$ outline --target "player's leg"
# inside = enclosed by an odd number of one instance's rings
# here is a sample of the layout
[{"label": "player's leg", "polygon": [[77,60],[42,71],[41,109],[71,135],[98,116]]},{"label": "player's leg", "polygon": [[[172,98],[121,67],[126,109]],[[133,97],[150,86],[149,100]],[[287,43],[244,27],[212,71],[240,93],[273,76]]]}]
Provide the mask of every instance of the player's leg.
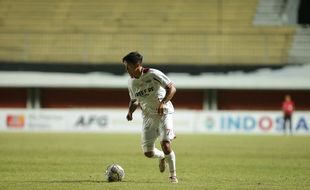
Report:
[{"label": "player's leg", "polygon": [[287,119],[286,115],[284,115],[283,120],[283,132],[285,136],[286,134],[286,127]]},{"label": "player's leg", "polygon": [[159,160],[159,168],[160,172],[164,172],[166,167],[165,156],[163,152],[155,147],[155,142],[159,135],[159,131],[158,127],[160,119],[161,118],[154,116],[156,117],[149,118],[145,118],[144,116],[143,124],[142,141],[142,145],[143,151],[145,156],[149,158],[158,158]]},{"label": "player's leg", "polygon": [[292,119],[290,115],[288,119],[289,125],[290,136],[291,134],[292,136]]},{"label": "player's leg", "polygon": [[165,155],[166,162],[168,163],[170,175],[171,182],[175,183],[179,182],[178,181],[176,177],[176,157],[174,151],[173,151],[171,146],[171,142],[175,137],[175,135],[173,129],[173,121],[172,114],[167,114],[163,116],[162,117],[162,122],[160,127],[160,131],[161,145],[163,151]]},{"label": "player's leg", "polygon": [[171,182],[175,183],[179,183],[178,182],[176,175],[176,157],[174,152],[171,147],[171,142],[167,141],[162,141],[161,144],[163,150],[165,155],[165,159],[168,164],[169,167],[170,177]]},{"label": "player's leg", "polygon": [[164,155],[163,151],[159,150],[160,149],[155,148],[155,142],[159,135],[159,134],[158,130],[154,127],[152,127],[154,120],[151,118],[145,118],[144,116],[143,123],[143,128],[141,140],[142,142],[142,148],[145,156],[149,158],[155,158],[164,159]]},{"label": "player's leg", "polygon": [[163,151],[161,151],[155,147],[155,144],[152,149],[150,146],[145,147],[144,145],[143,147],[144,155],[149,158],[155,158],[164,159],[164,155]]}]

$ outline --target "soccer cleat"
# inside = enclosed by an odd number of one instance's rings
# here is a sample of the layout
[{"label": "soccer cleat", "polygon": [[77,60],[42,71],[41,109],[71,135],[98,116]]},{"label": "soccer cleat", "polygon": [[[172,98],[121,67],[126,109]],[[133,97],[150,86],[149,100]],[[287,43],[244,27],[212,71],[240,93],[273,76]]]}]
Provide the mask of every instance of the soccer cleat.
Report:
[{"label": "soccer cleat", "polygon": [[163,159],[159,159],[159,169],[162,174],[164,172],[166,167],[166,162],[164,157]]},{"label": "soccer cleat", "polygon": [[176,176],[171,176],[173,177],[169,177],[171,183],[176,184],[178,183],[178,180]]}]

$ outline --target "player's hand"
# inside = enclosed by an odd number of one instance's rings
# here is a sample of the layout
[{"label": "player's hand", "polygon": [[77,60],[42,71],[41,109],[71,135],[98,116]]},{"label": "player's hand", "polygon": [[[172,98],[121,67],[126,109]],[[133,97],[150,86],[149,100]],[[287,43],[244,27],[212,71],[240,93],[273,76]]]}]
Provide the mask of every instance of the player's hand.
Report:
[{"label": "player's hand", "polygon": [[157,110],[158,114],[162,116],[164,113],[164,103],[162,102],[161,101]]},{"label": "player's hand", "polygon": [[128,113],[126,117],[128,121],[131,121],[133,119],[132,114],[133,113]]}]

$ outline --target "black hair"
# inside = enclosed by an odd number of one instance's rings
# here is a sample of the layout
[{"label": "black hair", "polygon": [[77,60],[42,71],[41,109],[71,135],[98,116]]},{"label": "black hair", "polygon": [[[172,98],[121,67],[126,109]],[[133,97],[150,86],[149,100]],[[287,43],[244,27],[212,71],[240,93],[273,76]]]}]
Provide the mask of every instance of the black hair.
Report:
[{"label": "black hair", "polygon": [[139,63],[141,64],[143,59],[143,56],[138,52],[131,52],[128,54],[124,57],[123,57],[122,61],[125,62],[126,60],[127,64],[130,64],[135,65]]}]

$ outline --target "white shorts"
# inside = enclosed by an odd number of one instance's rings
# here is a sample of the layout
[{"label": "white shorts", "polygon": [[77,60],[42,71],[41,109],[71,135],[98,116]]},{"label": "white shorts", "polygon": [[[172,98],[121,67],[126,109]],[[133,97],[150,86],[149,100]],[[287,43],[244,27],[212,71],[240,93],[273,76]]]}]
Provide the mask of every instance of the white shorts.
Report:
[{"label": "white shorts", "polygon": [[165,114],[162,116],[155,114],[154,115],[148,116],[143,116],[143,123],[142,136],[141,138],[143,151],[146,152],[153,151],[155,147],[155,141],[159,138],[161,142],[162,141],[168,141],[170,142],[176,137],[174,133],[173,126],[173,119],[172,114]]}]

